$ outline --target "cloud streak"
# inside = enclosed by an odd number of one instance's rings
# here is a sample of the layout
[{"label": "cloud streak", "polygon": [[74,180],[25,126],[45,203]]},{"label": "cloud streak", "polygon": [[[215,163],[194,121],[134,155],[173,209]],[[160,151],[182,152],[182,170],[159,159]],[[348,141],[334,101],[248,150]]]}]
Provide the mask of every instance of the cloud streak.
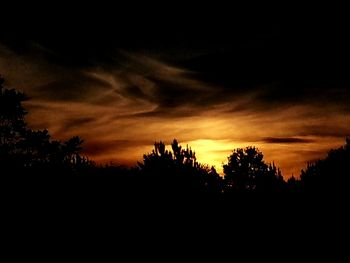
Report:
[{"label": "cloud streak", "polygon": [[311,143],[315,141],[311,139],[296,138],[294,137],[286,137],[282,138],[278,137],[279,138],[273,137],[266,137],[265,139],[264,137],[262,141],[268,143],[277,144],[281,143],[286,144],[305,143]]}]

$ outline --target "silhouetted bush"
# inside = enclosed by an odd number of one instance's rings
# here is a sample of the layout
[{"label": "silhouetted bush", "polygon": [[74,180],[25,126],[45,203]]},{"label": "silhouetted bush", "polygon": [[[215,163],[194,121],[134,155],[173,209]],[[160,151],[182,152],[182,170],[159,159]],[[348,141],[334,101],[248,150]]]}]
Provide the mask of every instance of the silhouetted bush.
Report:
[{"label": "silhouetted bush", "polygon": [[167,150],[164,142],[156,142],[151,153],[144,155],[142,163],[138,163],[138,166],[142,175],[147,181],[150,184],[157,187],[157,190],[176,192],[193,192],[191,193],[201,192],[220,193],[222,186],[222,179],[217,173],[214,167],[209,168],[209,166],[198,163],[196,159],[195,152],[187,146],[185,150],[179,145],[178,141],[174,139],[171,145],[173,151]]},{"label": "silhouetted bush", "polygon": [[281,191],[284,187],[284,181],[280,171],[274,164],[266,164],[263,159],[263,153],[254,147],[248,147],[244,149],[240,148],[233,151],[233,152],[228,158],[228,163],[223,166],[225,177],[225,191],[229,193],[237,191],[242,192],[261,192]]},{"label": "silhouetted bush", "polygon": [[300,178],[301,178],[301,186],[304,191],[321,191],[330,193],[333,192],[346,192],[350,190],[348,190],[350,178],[350,138],[347,138],[345,145],[337,149],[333,149],[329,151],[327,157],[324,159],[319,160],[313,163],[309,163],[306,170],[302,170]]},{"label": "silhouetted bush", "polygon": [[39,130],[35,131],[28,128],[25,119],[26,111],[21,104],[27,98],[24,94],[13,89],[7,89],[3,87],[4,79],[0,77],[0,165],[3,173],[15,175],[32,173],[43,174],[47,173],[68,174],[93,165],[93,163],[86,157],[80,155],[82,140],[77,136],[71,138],[64,142],[52,140],[48,130]]}]

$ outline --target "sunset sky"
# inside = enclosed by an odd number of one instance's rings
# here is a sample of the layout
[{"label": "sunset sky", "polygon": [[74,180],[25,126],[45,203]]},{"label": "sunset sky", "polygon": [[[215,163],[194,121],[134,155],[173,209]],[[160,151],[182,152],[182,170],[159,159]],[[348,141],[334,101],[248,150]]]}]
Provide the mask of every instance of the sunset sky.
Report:
[{"label": "sunset sky", "polygon": [[310,21],[271,19],[221,17],[217,13],[214,20],[199,18],[159,18],[163,23],[154,18],[146,23],[131,23],[126,26],[117,18],[109,18],[98,22],[86,19],[77,21],[71,18],[65,22],[51,23],[49,32],[40,26],[45,20],[35,21],[26,25],[14,25],[0,39],[0,73],[6,80],[5,86],[23,90],[31,99],[24,103],[29,112],[26,120],[33,129],[47,128],[54,138],[63,139],[79,134],[85,141],[84,146],[85,154],[99,162],[114,162],[120,164],[133,165],[146,153],[151,151],[153,143],[160,140],[170,143],[176,137],[183,146],[187,144],[194,149],[200,162],[214,165],[221,173],[222,164],[233,149],[252,145],[256,146],[264,153],[266,162],[276,162],[285,177],[298,176],[307,162],[324,156],[330,148],[341,146],[350,134],[349,43],[347,39],[349,28],[341,21],[314,20]]}]

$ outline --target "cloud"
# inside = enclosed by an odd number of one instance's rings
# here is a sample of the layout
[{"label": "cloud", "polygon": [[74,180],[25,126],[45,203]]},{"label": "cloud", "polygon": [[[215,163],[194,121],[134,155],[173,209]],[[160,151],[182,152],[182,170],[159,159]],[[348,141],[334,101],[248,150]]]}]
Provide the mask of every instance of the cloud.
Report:
[{"label": "cloud", "polygon": [[[29,90],[31,95],[42,99],[55,100],[89,101],[89,103],[113,103],[117,100],[127,100],[131,103],[142,103],[153,104],[154,114],[159,115],[161,111],[165,116],[169,110],[175,111],[184,107],[196,107],[200,110],[219,104],[233,102],[232,112],[248,109],[262,111],[301,104],[334,105],[347,112],[350,110],[350,91],[344,79],[337,79],[324,81],[303,77],[297,75],[293,77],[289,73],[284,77],[278,73],[269,79],[264,78],[265,67],[272,67],[259,62],[259,66],[254,66],[253,60],[249,65],[233,51],[209,52],[194,56],[179,56],[174,58],[172,64],[162,60],[162,50],[145,53],[109,49],[109,56],[98,56],[102,51],[97,52],[96,57],[90,54],[85,50],[81,55],[86,61],[90,58],[95,63],[75,63],[66,65],[58,62],[60,58],[71,55],[77,47],[63,49],[57,53],[48,46],[38,44],[33,42],[30,51],[20,55],[3,46],[0,51],[3,55],[1,68],[5,68],[5,74],[11,83],[17,74],[21,74],[23,80],[19,87]],[[244,103],[241,98],[252,97]],[[150,114],[148,106],[144,114]],[[210,76],[215,77],[209,82]]]},{"label": "cloud", "polygon": [[62,76],[56,80],[40,86],[33,89],[32,94],[36,97],[40,99],[44,99],[56,101],[82,101],[87,100],[92,97],[100,94],[110,89],[110,83],[94,77],[83,72],[77,71]]},{"label": "cloud", "polygon": [[126,54],[129,59],[129,63],[126,71],[125,69],[120,70],[115,78],[122,83],[116,91],[125,96],[141,99],[157,104],[159,108],[174,108],[181,107],[185,105],[207,106],[214,103],[221,89],[218,87],[212,86],[196,78],[196,75],[187,70],[171,66],[165,63],[149,57]]},{"label": "cloud", "polygon": [[221,52],[218,58],[215,52],[210,55],[200,54],[171,59],[166,55],[162,55],[162,50],[149,52],[116,50],[107,52],[109,59],[103,59],[83,53],[84,61],[70,64],[60,58],[71,55],[40,48],[35,51],[19,53],[0,45],[0,70],[10,86],[24,90],[31,99],[24,104],[29,111],[27,120],[31,127],[37,129],[47,128],[54,138],[62,140],[74,135],[80,135],[85,141],[85,153],[99,161],[116,160],[129,163],[141,159],[143,154],[150,151],[155,140],[164,140],[168,142],[175,138],[190,144],[198,152],[199,160],[215,165],[219,169],[232,149],[253,145],[260,148],[268,161],[275,160],[288,176],[293,172],[296,176],[301,167],[309,160],[317,159],[331,147],[340,146],[346,135],[350,135],[349,89],[335,82],[334,87],[329,83],[319,90],[307,79],[299,78],[295,80],[277,78],[272,82],[263,75],[272,68],[269,64],[264,71],[264,61],[260,61],[258,66],[249,66],[255,60],[250,57],[244,62],[244,55],[236,57],[234,53]]},{"label": "cloud", "polygon": [[311,136],[326,137],[345,138],[350,136],[350,128],[348,124],[350,120],[350,118],[349,113],[348,115],[344,115],[344,119],[341,123],[335,124],[334,123],[330,124],[325,123],[319,124],[310,124],[304,125],[298,134],[301,136]]},{"label": "cloud", "polygon": [[75,118],[69,118],[63,121],[61,127],[61,131],[58,131],[58,133],[63,133],[61,132],[69,130],[73,128],[78,128],[83,129],[85,128],[94,122],[98,121],[97,120],[97,117],[77,117]]},{"label": "cloud", "polygon": [[282,138],[278,137],[267,137],[262,139],[263,142],[275,144],[274,143],[280,144],[279,143],[287,144],[304,143],[311,143],[315,141],[311,139],[298,138],[294,137],[286,137]]}]

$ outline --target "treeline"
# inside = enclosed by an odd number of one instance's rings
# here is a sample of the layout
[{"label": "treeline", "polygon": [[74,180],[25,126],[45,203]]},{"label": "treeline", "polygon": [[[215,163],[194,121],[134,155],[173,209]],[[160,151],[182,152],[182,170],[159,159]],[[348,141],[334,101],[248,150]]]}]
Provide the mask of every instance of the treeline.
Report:
[{"label": "treeline", "polygon": [[228,158],[228,162],[223,166],[224,176],[220,177],[215,168],[198,162],[195,153],[190,147],[182,148],[178,141],[174,140],[171,145],[171,150],[166,150],[166,145],[162,142],[155,142],[152,152],[144,155],[142,162],[131,168],[98,165],[81,154],[83,140],[77,136],[71,138],[63,142],[52,139],[47,130],[30,130],[25,122],[26,110],[22,107],[22,102],[27,99],[25,95],[13,89],[7,89],[3,87],[4,80],[0,77],[0,165],[1,177],[11,180],[18,178],[18,182],[28,182],[31,186],[36,185],[47,187],[44,182],[50,182],[52,187],[72,188],[77,187],[82,191],[93,192],[126,193],[135,193],[149,194],[160,193],[164,195],[171,194],[207,194],[220,196],[241,193],[278,193],[328,191],[346,191],[350,174],[350,139],[346,139],[346,144],[339,149],[331,150],[326,158],[310,164],[302,172],[299,180],[293,177],[286,181],[283,177],[279,168],[273,163],[266,163],[263,158],[263,153],[254,147],[241,148],[234,150]]}]

